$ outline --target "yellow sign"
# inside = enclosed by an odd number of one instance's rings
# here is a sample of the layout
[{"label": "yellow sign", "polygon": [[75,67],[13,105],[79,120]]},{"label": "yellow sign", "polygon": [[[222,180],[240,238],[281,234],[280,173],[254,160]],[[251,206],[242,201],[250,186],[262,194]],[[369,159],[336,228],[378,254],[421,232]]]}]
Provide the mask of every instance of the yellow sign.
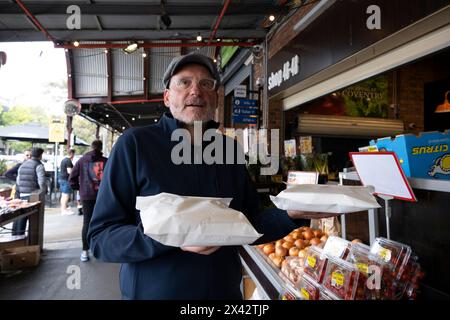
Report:
[{"label": "yellow sign", "polygon": [[63,142],[65,141],[64,134],[64,121],[61,119],[57,119],[55,118],[50,120],[49,125],[49,142]]}]

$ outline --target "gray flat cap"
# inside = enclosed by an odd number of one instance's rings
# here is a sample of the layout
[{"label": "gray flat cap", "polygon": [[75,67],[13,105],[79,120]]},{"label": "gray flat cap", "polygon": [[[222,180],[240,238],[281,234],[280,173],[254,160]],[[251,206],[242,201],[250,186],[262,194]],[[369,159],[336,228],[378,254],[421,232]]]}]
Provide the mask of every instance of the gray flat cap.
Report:
[{"label": "gray flat cap", "polygon": [[170,81],[171,77],[176,74],[177,71],[183,66],[189,64],[198,64],[203,66],[207,68],[212,76],[216,81],[216,90],[220,85],[220,77],[219,72],[213,60],[203,55],[196,53],[193,53],[176,57],[172,60],[164,74],[163,79],[164,88],[168,88]]}]

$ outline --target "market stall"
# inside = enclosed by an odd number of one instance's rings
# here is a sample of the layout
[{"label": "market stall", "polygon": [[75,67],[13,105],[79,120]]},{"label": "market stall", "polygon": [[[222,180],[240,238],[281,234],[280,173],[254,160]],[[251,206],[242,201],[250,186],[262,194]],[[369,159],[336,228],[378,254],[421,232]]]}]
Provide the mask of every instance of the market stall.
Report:
[{"label": "market stall", "polygon": [[1,208],[0,215],[0,227],[2,227],[21,218],[29,217],[28,242],[27,245],[38,245],[42,251],[43,245],[44,209],[40,201],[30,203],[16,199],[9,201],[2,200],[0,203]]}]

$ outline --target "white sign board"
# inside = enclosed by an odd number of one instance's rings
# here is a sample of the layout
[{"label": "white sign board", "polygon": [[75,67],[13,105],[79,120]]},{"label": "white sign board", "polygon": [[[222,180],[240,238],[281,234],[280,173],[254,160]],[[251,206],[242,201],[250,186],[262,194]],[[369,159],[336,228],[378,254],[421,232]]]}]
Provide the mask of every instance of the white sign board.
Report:
[{"label": "white sign board", "polygon": [[375,189],[375,194],[391,196],[397,199],[411,201],[416,201],[416,198],[394,152],[351,152],[350,156],[352,160],[361,181],[364,186],[373,186]]},{"label": "white sign board", "polygon": [[241,98],[246,98],[247,96],[247,86],[245,85],[238,85],[234,90],[234,97]]},{"label": "white sign board", "polygon": [[297,185],[304,184],[317,184],[319,175],[318,172],[306,171],[288,171],[287,184],[293,184]]}]

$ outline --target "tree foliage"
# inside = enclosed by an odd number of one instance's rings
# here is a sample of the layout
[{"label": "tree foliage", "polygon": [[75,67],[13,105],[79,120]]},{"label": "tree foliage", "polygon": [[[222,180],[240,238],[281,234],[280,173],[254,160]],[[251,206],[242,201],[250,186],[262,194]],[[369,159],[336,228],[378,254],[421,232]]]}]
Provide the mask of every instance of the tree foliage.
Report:
[{"label": "tree foliage", "polygon": [[[80,116],[75,116],[73,119],[73,132],[75,136],[85,141],[89,144],[95,139],[96,129],[96,125],[93,123]],[[73,146],[77,154],[82,154],[88,151],[91,147],[77,146]]]},{"label": "tree foliage", "polygon": [[7,111],[2,113],[2,125],[7,126],[28,123],[38,123],[44,125],[48,125],[48,115],[43,107],[14,106]]}]

